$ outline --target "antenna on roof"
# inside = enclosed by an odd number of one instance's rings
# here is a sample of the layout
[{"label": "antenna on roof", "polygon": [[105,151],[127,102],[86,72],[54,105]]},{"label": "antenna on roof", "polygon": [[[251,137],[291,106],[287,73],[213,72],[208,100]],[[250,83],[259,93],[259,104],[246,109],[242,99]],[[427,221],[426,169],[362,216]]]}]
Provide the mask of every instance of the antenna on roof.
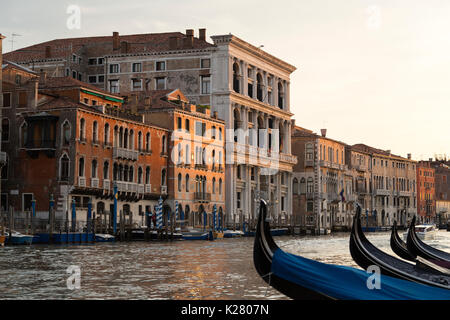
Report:
[{"label": "antenna on roof", "polygon": [[11,42],[11,51],[13,51],[14,42],[14,40],[15,42],[14,37],[18,36],[22,36],[20,34],[12,33],[11,41],[10,39],[9,42]]}]

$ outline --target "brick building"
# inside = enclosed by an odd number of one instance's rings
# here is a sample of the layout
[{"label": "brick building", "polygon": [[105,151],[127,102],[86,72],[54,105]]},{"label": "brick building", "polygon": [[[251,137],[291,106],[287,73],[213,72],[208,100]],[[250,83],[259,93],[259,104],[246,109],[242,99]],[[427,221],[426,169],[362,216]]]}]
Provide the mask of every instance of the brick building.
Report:
[{"label": "brick building", "polygon": [[[212,214],[214,205],[222,222],[226,223],[224,215],[225,211],[225,139],[224,132],[225,128],[224,121],[217,118],[217,113],[211,114],[209,106],[195,105],[191,104],[182,91],[178,90],[162,90],[143,92],[136,104],[128,107],[144,115],[145,123],[162,126],[171,132],[167,142],[168,154],[168,199],[164,202],[168,210],[175,212],[175,202],[179,203],[178,213],[184,212],[184,216],[190,226],[212,225]],[[208,220],[204,221],[205,212]]]},{"label": "brick building", "polygon": [[77,221],[86,220],[87,203],[91,201],[94,212],[107,215],[110,222],[113,203],[113,187],[117,184],[118,194],[118,213],[121,209],[129,219],[138,225],[144,224],[144,211],[153,211],[159,197],[167,197],[167,158],[161,153],[163,137],[168,137],[168,130],[143,123],[142,117],[125,112],[122,106],[123,98],[100,90],[96,87],[71,78],[64,77],[47,78],[45,74],[37,74],[20,66],[8,62],[5,69],[3,98],[9,101],[3,108],[4,119],[8,120],[3,127],[3,146],[8,155],[8,162],[2,173],[3,203],[11,205],[19,212],[30,210],[32,200],[36,201],[37,216],[45,217],[48,213],[50,196],[54,198],[57,218],[64,219],[66,212],[71,210],[72,201],[76,204]]},{"label": "brick building", "polygon": [[423,161],[419,161],[417,165],[417,209],[418,217],[421,222],[429,223],[435,220],[436,210],[435,187],[435,169],[432,167],[430,162]]},{"label": "brick building", "polygon": [[238,221],[242,218],[248,219],[256,215],[255,199],[261,196],[270,202],[272,216],[287,221],[292,213],[292,167],[297,161],[291,153],[290,75],[295,71],[295,67],[232,35],[211,36],[213,43],[206,42],[206,29],[200,29],[196,38],[192,29],[188,29],[185,34],[177,32],[152,34],[124,35],[114,32],[112,36],[63,39],[53,40],[8,53],[7,58],[38,72],[46,71],[49,76],[67,75],[87,82],[109,92],[136,99],[135,93],[144,90],[181,89],[192,104],[211,106],[211,111],[225,121],[225,128],[232,134],[223,136],[228,140],[225,173],[226,212],[230,219]]}]

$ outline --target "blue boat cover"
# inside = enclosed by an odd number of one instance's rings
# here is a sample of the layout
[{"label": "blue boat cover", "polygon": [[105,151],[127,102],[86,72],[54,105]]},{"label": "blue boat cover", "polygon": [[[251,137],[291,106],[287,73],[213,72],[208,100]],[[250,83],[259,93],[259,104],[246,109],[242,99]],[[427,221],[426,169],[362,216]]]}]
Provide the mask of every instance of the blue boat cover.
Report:
[{"label": "blue boat cover", "polygon": [[383,275],[380,275],[380,289],[368,289],[367,282],[373,282],[368,278],[374,274],[362,270],[350,267],[336,265],[326,264],[285,252],[281,249],[277,249],[274,254],[272,261],[272,273],[277,276],[306,288],[310,289],[336,299],[349,300],[450,300],[450,291],[442,288],[434,287]]}]

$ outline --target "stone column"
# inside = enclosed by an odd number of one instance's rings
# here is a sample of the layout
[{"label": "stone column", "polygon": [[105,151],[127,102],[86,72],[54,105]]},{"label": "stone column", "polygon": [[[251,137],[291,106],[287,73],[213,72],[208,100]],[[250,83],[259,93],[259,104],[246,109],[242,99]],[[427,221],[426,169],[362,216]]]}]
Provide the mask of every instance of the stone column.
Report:
[{"label": "stone column", "polygon": [[248,96],[248,63],[241,61],[240,68],[241,66],[241,76],[242,74],[241,81],[241,85],[242,89],[241,93],[244,95]]},{"label": "stone column", "polygon": [[227,81],[228,85],[227,87],[228,91],[232,91],[233,89],[233,69],[234,57],[230,56],[229,55],[228,64],[228,74]]},{"label": "stone column", "polygon": [[276,107],[278,107],[278,84],[279,78],[274,76],[273,79],[273,87],[272,91],[273,99],[274,103],[272,104]]},{"label": "stone column", "polygon": [[286,81],[285,84],[285,102],[286,106],[285,110],[288,111],[290,111],[290,83]]}]

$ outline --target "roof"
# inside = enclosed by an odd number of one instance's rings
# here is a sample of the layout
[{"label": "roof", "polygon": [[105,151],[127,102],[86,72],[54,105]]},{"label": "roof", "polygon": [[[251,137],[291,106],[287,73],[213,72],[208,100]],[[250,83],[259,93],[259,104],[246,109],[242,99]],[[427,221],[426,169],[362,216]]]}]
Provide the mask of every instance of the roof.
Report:
[{"label": "roof", "polygon": [[37,73],[30,69],[15,63],[10,61],[4,60],[2,65],[2,69],[7,69],[5,68],[11,67],[24,71],[28,73],[30,73],[34,75],[37,75]]},{"label": "roof", "polygon": [[[57,59],[64,59],[73,53],[81,54],[82,50],[95,47],[95,56],[99,57],[109,55],[120,54],[121,50],[113,50],[113,35],[107,36],[83,37],[77,38],[57,39],[41,43],[20,49],[4,54],[5,59],[21,62]],[[187,36],[180,32],[170,32],[168,33],[156,33],[125,35],[119,35],[119,42],[128,42],[128,48],[127,53],[148,53],[170,51],[170,38],[177,38],[178,42]],[[202,49],[214,47],[214,45],[194,37],[192,49]]]},{"label": "roof", "polygon": [[43,77],[39,82],[39,90],[54,89],[80,88],[90,89],[97,92],[123,100],[124,99],[120,96],[110,93],[90,84],[80,81],[71,77],[47,77],[44,79]]}]

